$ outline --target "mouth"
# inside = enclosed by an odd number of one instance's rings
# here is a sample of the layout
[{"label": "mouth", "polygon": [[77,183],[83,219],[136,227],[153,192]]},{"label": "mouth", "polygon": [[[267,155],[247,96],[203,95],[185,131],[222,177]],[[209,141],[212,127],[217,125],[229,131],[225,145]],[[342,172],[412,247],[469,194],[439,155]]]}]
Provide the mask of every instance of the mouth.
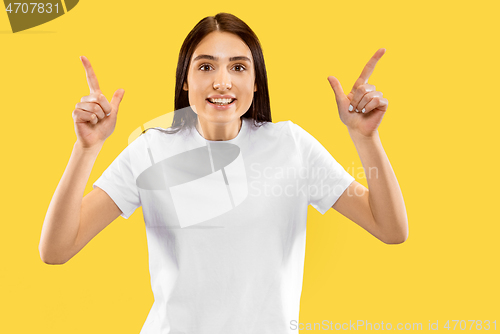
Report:
[{"label": "mouth", "polygon": [[230,99],[232,100],[228,103],[223,103],[213,102],[209,99],[207,97],[206,101],[211,104],[217,106],[229,106],[233,104],[237,100],[235,99]]}]

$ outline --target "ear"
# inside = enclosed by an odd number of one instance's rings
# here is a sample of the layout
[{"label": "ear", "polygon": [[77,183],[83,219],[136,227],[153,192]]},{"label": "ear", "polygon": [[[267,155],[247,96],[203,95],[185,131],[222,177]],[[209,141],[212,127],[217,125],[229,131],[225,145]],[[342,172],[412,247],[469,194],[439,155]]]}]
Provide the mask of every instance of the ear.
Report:
[{"label": "ear", "polygon": [[186,82],[184,82],[183,86],[183,90],[188,91],[188,87]]},{"label": "ear", "polygon": [[257,91],[257,84],[255,84],[254,87],[254,92]]}]

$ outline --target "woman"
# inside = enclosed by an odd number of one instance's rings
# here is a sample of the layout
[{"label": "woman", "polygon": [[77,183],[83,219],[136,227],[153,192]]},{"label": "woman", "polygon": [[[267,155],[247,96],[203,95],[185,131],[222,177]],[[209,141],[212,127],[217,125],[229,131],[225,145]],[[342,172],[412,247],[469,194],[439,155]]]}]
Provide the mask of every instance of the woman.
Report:
[{"label": "woman", "polygon": [[387,100],[367,81],[384,49],[379,50],[369,62],[349,94],[345,96],[337,79],[328,77],[336,97],[341,120],[347,127],[365,168],[376,167],[378,172],[377,178],[368,177],[369,191],[344,170],[318,141],[292,121],[272,123],[265,65],[259,41],[250,28],[232,14],[220,13],[201,20],[188,35],[181,49],[177,68],[174,121],[171,128],[145,132],[125,148],[94,184],[94,189],[81,200],[84,189],[94,162],[105,140],[113,131],[124,90],[117,90],[110,102],[101,94],[97,80],[88,60],[82,57],[91,93],[78,103],[73,113],[77,138],[69,163],[47,211],[40,243],[41,256],[45,263],[63,264],[77,253],[97,234],[120,215],[126,219],[142,205],[148,241],[151,279],[155,302],[140,333],[291,333],[298,319],[304,260],[307,210],[309,203],[324,215],[331,206],[385,243],[400,243],[406,240],[408,232],[406,213],[400,189],[378,136],[377,128],[387,107]]}]

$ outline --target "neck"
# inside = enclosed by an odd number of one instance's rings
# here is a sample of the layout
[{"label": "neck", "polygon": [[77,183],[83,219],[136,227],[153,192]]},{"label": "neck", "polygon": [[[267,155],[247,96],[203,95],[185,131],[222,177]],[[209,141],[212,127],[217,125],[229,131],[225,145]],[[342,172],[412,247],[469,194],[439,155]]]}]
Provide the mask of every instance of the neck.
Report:
[{"label": "neck", "polygon": [[207,140],[218,141],[224,141],[234,139],[238,134],[241,129],[242,125],[242,118],[239,118],[234,121],[227,123],[222,123],[208,122],[198,117],[197,121],[196,126],[197,131]]}]

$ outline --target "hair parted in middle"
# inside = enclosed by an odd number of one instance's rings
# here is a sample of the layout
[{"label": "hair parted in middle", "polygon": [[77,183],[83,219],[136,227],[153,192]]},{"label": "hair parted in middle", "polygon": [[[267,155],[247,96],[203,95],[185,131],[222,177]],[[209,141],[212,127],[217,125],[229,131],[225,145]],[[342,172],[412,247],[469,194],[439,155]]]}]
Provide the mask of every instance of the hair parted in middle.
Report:
[{"label": "hair parted in middle", "polygon": [[[187,81],[188,71],[191,59],[194,52],[199,43],[209,34],[213,32],[226,32],[234,34],[241,38],[251,51],[254,62],[255,76],[255,83],[258,89],[254,93],[253,101],[247,112],[241,116],[254,120],[254,125],[259,126],[263,123],[268,122],[272,122],[268,86],[267,73],[263,54],[259,39],[249,26],[243,21],[237,17],[231,14],[222,12],[212,16],[206,17],[199,21],[186,37],[180,49],[176,73],[176,79],[174,109],[174,116],[171,128],[165,129],[153,128],[171,134],[184,129],[193,129],[197,121],[197,115],[189,106],[188,92],[183,89],[183,84]],[[143,133],[150,129],[145,129]]]}]

